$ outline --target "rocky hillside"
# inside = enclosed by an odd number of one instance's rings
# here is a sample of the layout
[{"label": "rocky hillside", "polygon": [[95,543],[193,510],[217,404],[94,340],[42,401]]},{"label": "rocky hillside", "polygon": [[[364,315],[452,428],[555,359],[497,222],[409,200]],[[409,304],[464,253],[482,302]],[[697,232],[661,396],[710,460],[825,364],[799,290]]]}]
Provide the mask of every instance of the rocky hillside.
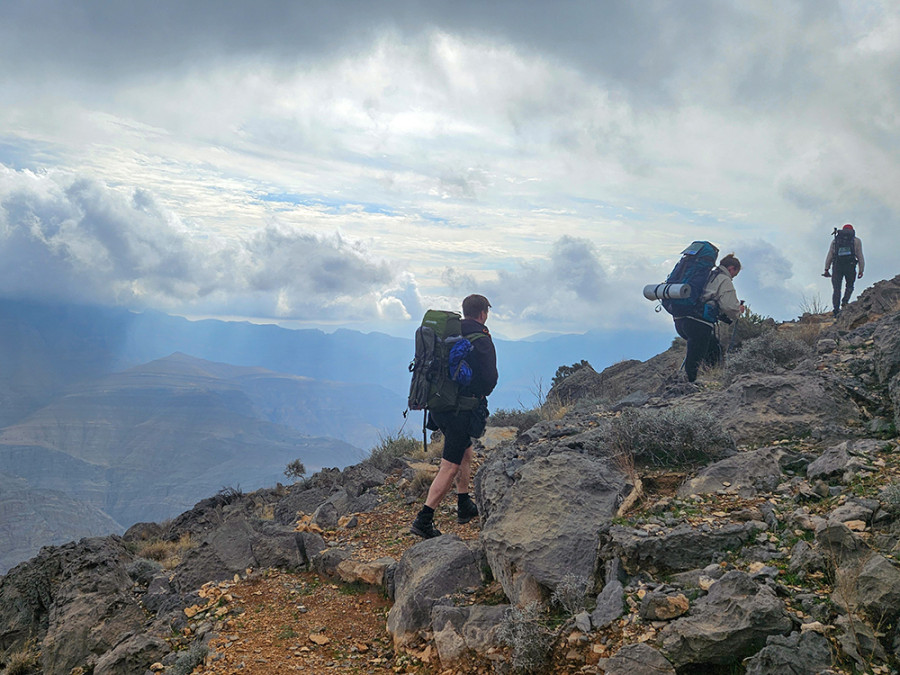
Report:
[{"label": "rocky hillside", "polygon": [[49,674],[345,672],[726,673],[890,673],[900,664],[900,570],[896,558],[900,542],[900,287],[900,276],[867,289],[836,321],[811,315],[746,337],[723,370],[704,373],[695,385],[678,378],[679,347],[646,362],[622,362],[599,374],[583,367],[557,385],[539,423],[513,431],[493,428],[478,449],[474,489],[481,525],[456,526],[450,503],[436,517],[446,535],[422,542],[405,533],[435,462],[383,453],[341,472],[324,470],[304,483],[245,494],[226,492],[204,501],[170,523],[134,525],[123,537],[96,538],[46,549],[0,578],[0,654],[8,672]]}]

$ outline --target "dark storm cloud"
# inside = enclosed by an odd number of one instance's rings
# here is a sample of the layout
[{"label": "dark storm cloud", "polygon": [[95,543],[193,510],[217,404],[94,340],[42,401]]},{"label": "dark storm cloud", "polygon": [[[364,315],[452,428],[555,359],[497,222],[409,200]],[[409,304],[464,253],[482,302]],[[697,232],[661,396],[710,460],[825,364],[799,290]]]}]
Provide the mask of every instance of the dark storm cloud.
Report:
[{"label": "dark storm cloud", "polygon": [[617,86],[651,98],[679,93],[666,91],[677,71],[701,70],[720,54],[756,40],[766,21],[794,24],[797,37],[786,54],[782,42],[784,31],[770,33],[772,42],[760,41],[743,67],[735,73],[735,91],[754,94],[801,87],[806,48],[800,29],[813,21],[823,21],[835,14],[837,3],[829,0],[787,1],[771,12],[750,11],[743,5],[708,0],[647,0],[643,2],[572,0],[556,3],[538,2],[461,0],[453,3],[406,0],[377,3],[364,0],[225,2],[214,0],[103,3],[39,0],[6,4],[0,31],[0,59],[27,74],[79,73],[104,77],[195,66],[199,62],[260,55],[289,62],[326,57],[356,48],[387,29],[407,38],[434,29],[491,41],[500,40],[574,65]]}]

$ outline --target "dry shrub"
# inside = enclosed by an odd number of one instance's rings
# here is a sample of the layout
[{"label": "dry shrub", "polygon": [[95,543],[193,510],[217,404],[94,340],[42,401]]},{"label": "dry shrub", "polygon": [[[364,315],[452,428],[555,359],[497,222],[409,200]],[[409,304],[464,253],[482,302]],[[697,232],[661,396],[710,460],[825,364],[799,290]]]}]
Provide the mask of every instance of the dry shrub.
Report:
[{"label": "dry shrub", "polygon": [[521,408],[517,410],[509,409],[500,409],[493,412],[490,416],[488,421],[491,426],[500,427],[515,427],[520,432],[526,431],[542,419],[540,411],[538,408],[528,409]]},{"label": "dry shrub", "polygon": [[28,675],[40,672],[39,655],[32,646],[26,646],[19,650],[11,653],[7,658],[3,675]]},{"label": "dry shrub", "polygon": [[778,331],[766,331],[761,335],[744,343],[739,351],[729,356],[725,370],[726,381],[731,383],[739,374],[750,373],[770,373],[779,368],[789,368],[801,360],[812,356],[813,352],[810,345],[801,340]]},{"label": "dry shrub", "polygon": [[607,421],[601,433],[605,448],[615,461],[627,464],[630,457],[638,464],[666,467],[682,466],[703,463],[734,447],[734,441],[711,413],[695,408],[683,406],[660,409],[630,409]]},{"label": "dry shrub", "polygon": [[567,573],[563,577],[552,593],[551,603],[562,608],[569,616],[573,616],[586,609],[589,603],[588,595],[593,589],[594,583],[590,578]]},{"label": "dry shrub", "polygon": [[545,672],[553,636],[543,623],[539,604],[534,602],[523,608],[513,606],[507,609],[497,632],[498,641],[511,648],[511,664],[514,671],[520,673],[532,673]]},{"label": "dry shrub", "polygon": [[136,556],[159,562],[166,569],[173,569],[182,562],[184,555],[196,545],[193,541],[190,533],[183,533],[177,541],[161,540],[157,539],[140,544],[136,552]]},{"label": "dry shrub", "polygon": [[422,458],[423,454],[422,442],[401,432],[389,433],[379,436],[379,442],[370,452],[369,457],[365,460],[380,470],[385,472],[390,471],[396,459],[403,457]]},{"label": "dry shrub", "polygon": [[434,477],[434,474],[424,470],[418,470],[411,481],[407,493],[412,496],[419,498],[424,498],[427,494]]}]

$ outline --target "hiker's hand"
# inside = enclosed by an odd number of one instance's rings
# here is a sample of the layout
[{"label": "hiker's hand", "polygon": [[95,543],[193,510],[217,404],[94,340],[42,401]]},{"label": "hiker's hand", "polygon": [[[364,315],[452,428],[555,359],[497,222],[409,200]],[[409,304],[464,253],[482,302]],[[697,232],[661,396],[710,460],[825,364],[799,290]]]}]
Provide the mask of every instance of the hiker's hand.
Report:
[{"label": "hiker's hand", "polygon": [[830,278],[830,273],[828,270],[824,270],[826,271],[822,274],[823,277]]},{"label": "hiker's hand", "polygon": [[857,278],[860,279],[863,277],[863,273],[861,272],[859,273]]}]

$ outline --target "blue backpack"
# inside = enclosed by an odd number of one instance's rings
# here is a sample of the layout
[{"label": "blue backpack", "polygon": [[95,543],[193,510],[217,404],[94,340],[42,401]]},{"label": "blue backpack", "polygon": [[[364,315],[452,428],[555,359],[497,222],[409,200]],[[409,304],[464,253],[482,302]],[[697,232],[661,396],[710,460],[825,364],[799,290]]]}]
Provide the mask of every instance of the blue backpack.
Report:
[{"label": "blue backpack", "polygon": [[664,308],[675,318],[694,317],[713,322],[717,320],[718,308],[712,303],[700,303],[700,297],[714,269],[719,250],[708,241],[694,241],[682,252],[682,256],[666,280],[666,284],[687,284],[690,288],[690,294],[683,298],[666,298],[661,301]]}]

